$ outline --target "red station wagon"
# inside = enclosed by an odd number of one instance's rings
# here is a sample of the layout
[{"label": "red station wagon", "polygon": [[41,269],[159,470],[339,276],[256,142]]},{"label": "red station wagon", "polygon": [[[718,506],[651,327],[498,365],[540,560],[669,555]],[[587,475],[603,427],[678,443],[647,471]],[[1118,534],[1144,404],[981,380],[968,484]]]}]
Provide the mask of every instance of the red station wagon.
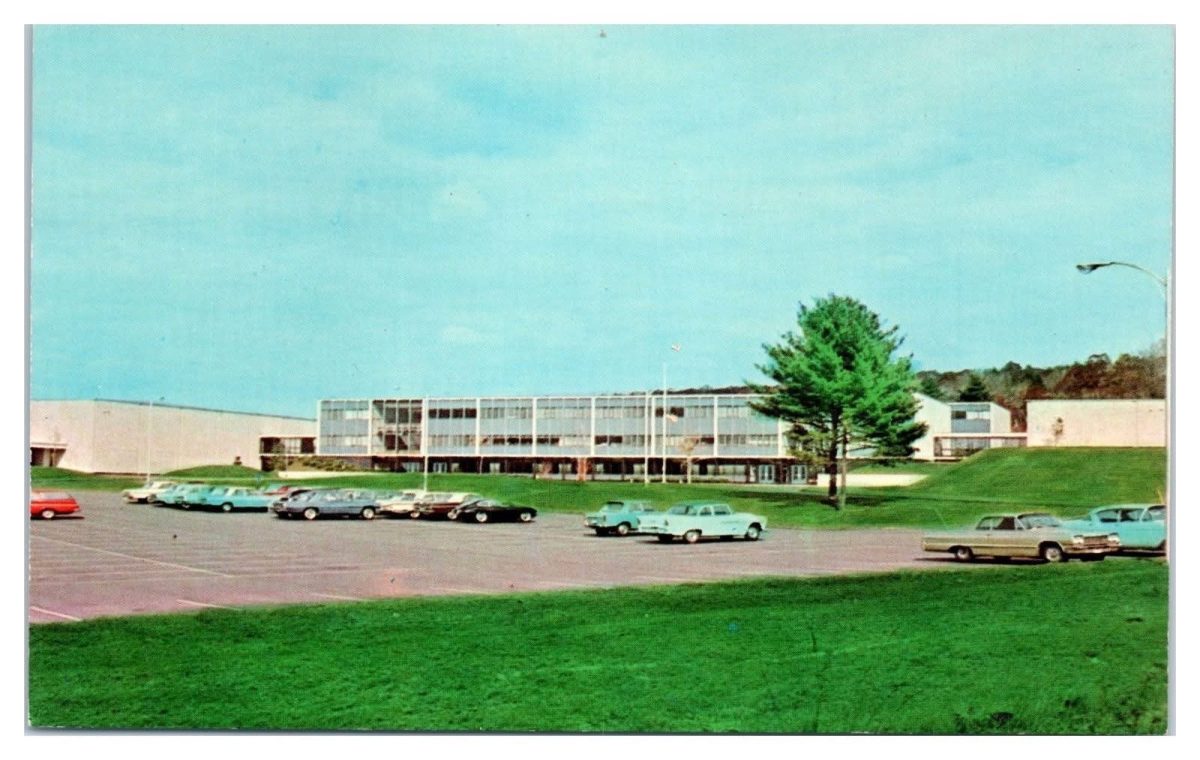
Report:
[{"label": "red station wagon", "polygon": [[49,520],[56,516],[78,512],[79,506],[75,499],[67,493],[61,491],[31,490],[30,507],[31,518],[36,517]]}]

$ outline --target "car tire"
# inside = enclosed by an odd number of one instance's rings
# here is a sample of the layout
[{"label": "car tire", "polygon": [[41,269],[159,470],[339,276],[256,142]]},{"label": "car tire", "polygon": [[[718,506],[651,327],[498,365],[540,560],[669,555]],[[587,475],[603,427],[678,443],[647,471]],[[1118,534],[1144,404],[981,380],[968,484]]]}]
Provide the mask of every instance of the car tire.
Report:
[{"label": "car tire", "polygon": [[962,562],[971,562],[974,558],[974,552],[970,547],[960,546],[954,548],[952,552],[955,560]]},{"label": "car tire", "polygon": [[309,507],[304,510],[302,514],[305,519],[310,521],[316,519],[319,513],[317,509],[313,507]]},{"label": "car tire", "polygon": [[701,534],[699,530],[692,529],[687,531],[683,534],[683,541],[689,544],[694,544],[699,541]]},{"label": "car tire", "polygon": [[1058,544],[1045,544],[1039,548],[1039,556],[1045,561],[1050,563],[1065,562],[1067,559],[1066,555]]},{"label": "car tire", "polygon": [[489,517],[488,513],[483,511],[477,511],[472,515],[477,523],[485,523],[488,521]]},{"label": "car tire", "polygon": [[417,511],[413,511],[409,513],[409,515],[410,519],[416,519],[420,518],[421,514],[421,513]]},{"label": "car tire", "polygon": [[608,533],[607,529],[601,528],[594,528],[595,534],[600,537],[606,536]]},{"label": "car tire", "polygon": [[57,515],[53,509],[43,509],[39,514],[40,518],[45,520],[49,520],[53,519]]},{"label": "car tire", "polygon": [[225,503],[221,505],[221,511],[226,513],[233,512],[233,505],[230,503]]},{"label": "car tire", "polygon": [[191,505],[186,502],[182,502],[178,505],[184,510],[189,510],[191,509]]},{"label": "car tire", "polygon": [[662,543],[669,543],[673,541],[673,536],[666,534],[657,534],[657,540]]},{"label": "car tire", "polygon": [[376,515],[375,509],[369,506],[363,508],[360,513],[360,517],[365,520],[373,520]]},{"label": "car tire", "polygon": [[753,523],[748,529],[745,535],[745,539],[749,541],[757,541],[761,534],[761,529],[759,525]]},{"label": "car tire", "polygon": [[614,533],[618,536],[625,536],[629,534],[630,530],[630,524],[623,522],[616,526]]},{"label": "car tire", "polygon": [[527,523],[530,522],[534,519],[534,513],[527,511],[523,511],[518,514],[518,521]]}]

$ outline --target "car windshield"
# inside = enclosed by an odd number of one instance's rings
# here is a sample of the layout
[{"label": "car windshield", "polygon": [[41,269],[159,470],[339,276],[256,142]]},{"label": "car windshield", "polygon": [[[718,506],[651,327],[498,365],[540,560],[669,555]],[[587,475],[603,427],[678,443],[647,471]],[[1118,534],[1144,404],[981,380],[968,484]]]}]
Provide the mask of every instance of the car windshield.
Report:
[{"label": "car windshield", "polygon": [[1047,514],[1030,514],[1021,516],[1021,521],[1029,528],[1059,527],[1061,524],[1057,518]]},{"label": "car windshield", "polygon": [[1165,521],[1165,506],[1154,506],[1148,512],[1148,519],[1154,521]]}]

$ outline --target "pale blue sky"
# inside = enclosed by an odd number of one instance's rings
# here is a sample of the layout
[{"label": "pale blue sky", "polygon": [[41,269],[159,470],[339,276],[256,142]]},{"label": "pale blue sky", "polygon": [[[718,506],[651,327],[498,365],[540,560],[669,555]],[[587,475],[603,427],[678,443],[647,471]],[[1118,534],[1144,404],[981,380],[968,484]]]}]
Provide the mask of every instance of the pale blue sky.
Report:
[{"label": "pale blue sky", "polygon": [[1163,334],[1163,299],[1154,282],[1129,269],[1076,273],[1078,261],[1128,260],[1165,275],[1171,262],[1174,38],[1170,27],[619,27],[593,27],[36,27],[33,45],[33,204],[30,383],[33,398],[123,398],[309,416],[323,397],[587,393],[658,388],[665,360],[673,388],[757,380],[762,344],[793,328],[797,304],[832,292],[856,297],[899,328],[918,367],[945,370],[1025,363],[1044,365],[1143,350]]}]

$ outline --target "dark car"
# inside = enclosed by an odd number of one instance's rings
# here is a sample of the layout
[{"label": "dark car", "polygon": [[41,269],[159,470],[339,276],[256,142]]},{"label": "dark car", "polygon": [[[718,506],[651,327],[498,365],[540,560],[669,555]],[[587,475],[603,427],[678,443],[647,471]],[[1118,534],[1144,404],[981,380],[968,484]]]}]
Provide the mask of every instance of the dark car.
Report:
[{"label": "dark car", "polygon": [[537,510],[530,506],[506,504],[496,500],[484,498],[478,498],[465,502],[451,510],[447,515],[449,519],[461,522],[471,522],[484,523],[494,521],[508,521],[531,522],[537,514]]},{"label": "dark car", "polygon": [[478,494],[463,492],[433,492],[427,494],[416,501],[413,509],[410,513],[410,518],[441,519],[449,518],[450,514],[467,503],[481,498]]}]

